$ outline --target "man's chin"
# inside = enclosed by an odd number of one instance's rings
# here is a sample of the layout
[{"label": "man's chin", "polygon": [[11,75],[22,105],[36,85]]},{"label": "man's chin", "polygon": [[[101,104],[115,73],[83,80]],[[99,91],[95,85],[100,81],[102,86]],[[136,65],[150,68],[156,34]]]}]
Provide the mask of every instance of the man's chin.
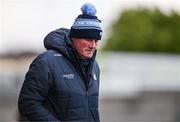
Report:
[{"label": "man's chin", "polygon": [[89,59],[92,58],[93,54],[89,54],[84,56],[85,59]]}]

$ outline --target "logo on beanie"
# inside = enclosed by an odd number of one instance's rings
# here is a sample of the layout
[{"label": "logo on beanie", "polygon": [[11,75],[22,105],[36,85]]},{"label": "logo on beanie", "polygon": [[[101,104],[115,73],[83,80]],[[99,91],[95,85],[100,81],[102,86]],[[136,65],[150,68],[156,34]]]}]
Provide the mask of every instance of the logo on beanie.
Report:
[{"label": "logo on beanie", "polygon": [[98,20],[90,19],[76,19],[76,20],[73,25],[72,27],[75,28],[83,28],[81,27],[88,28],[86,27],[90,28],[90,27],[95,29],[98,28],[102,28],[100,26],[100,22]]},{"label": "logo on beanie", "polygon": [[76,20],[73,25],[72,28],[79,29],[96,29],[101,30],[100,23],[98,20],[90,19],[76,19]]}]

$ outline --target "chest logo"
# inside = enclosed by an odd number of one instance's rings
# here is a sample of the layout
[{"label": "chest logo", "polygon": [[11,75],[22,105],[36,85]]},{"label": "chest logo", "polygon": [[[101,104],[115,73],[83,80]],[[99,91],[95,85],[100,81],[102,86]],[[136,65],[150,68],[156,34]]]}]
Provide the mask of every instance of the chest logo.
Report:
[{"label": "chest logo", "polygon": [[92,74],[92,76],[93,80],[97,80],[97,78],[95,74]]},{"label": "chest logo", "polygon": [[63,74],[62,77],[65,78],[70,79],[74,78],[74,74]]}]

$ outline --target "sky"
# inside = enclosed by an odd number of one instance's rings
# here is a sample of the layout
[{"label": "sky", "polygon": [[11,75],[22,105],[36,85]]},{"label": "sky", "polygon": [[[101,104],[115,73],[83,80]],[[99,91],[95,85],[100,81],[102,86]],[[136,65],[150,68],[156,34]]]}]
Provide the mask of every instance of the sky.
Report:
[{"label": "sky", "polygon": [[103,34],[103,38],[101,42],[102,44],[104,39],[105,40],[108,35],[108,31],[111,24],[120,14],[124,9],[133,8],[146,7],[151,9],[156,7],[163,11],[163,12],[168,13],[172,10],[174,10],[180,13],[180,0],[109,0],[111,1],[103,0],[0,0],[0,53],[26,51],[40,51],[44,50],[43,43],[44,38],[49,32],[62,27],[70,28],[74,21],[77,16],[81,13],[80,8],[84,3],[89,2],[95,5],[97,10],[97,14],[98,18],[102,21]]}]

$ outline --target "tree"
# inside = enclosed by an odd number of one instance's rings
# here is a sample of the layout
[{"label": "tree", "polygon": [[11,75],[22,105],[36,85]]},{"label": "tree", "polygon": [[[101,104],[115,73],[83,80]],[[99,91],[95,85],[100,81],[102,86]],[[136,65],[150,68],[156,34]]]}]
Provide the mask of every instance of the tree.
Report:
[{"label": "tree", "polygon": [[176,53],[180,53],[180,16],[175,12],[170,13],[172,14],[167,15],[163,13],[157,9],[153,10],[143,9],[140,9],[136,10],[127,10],[122,13],[117,20],[117,21],[112,24],[111,28],[112,32],[107,40],[107,42],[104,48],[103,47],[104,50],[113,51],[126,51],[147,52],[159,52]]}]

